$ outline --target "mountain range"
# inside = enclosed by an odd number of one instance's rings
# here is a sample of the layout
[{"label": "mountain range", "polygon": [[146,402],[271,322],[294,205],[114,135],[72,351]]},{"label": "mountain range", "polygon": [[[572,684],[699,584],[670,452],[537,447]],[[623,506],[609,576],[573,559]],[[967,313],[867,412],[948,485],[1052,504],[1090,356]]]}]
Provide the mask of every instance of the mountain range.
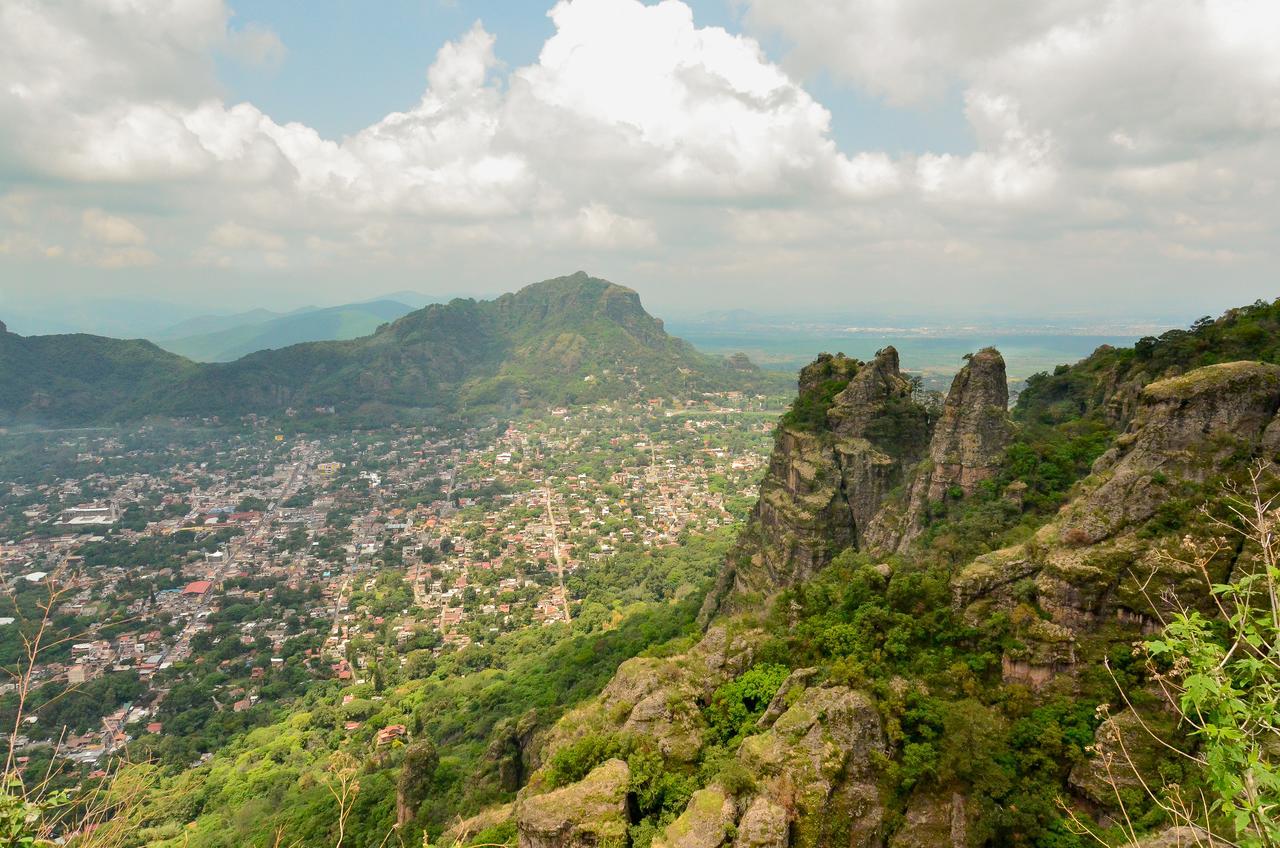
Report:
[{"label": "mountain range", "polygon": [[286,314],[260,310],[229,316],[213,316],[188,320],[151,339],[161,348],[199,362],[230,362],[261,350],[272,350],[307,342],[353,339],[372,334],[381,325],[398,319],[412,311],[412,307],[394,300],[377,300],[326,308],[307,308]]},{"label": "mountain range", "polygon": [[136,420],[153,415],[183,417],[333,413],[365,420],[384,420],[402,415],[450,417],[513,409],[526,404],[566,403],[689,392],[760,388],[775,382],[743,357],[710,357],[665,332],[662,322],[645,312],[635,291],[580,273],[533,284],[490,301],[460,299],[424,307],[378,327],[372,334],[346,340],[305,342],[274,350],[262,350],[226,363],[198,363],[143,340],[119,340],[82,334],[25,337],[0,331],[0,423],[83,424]]}]

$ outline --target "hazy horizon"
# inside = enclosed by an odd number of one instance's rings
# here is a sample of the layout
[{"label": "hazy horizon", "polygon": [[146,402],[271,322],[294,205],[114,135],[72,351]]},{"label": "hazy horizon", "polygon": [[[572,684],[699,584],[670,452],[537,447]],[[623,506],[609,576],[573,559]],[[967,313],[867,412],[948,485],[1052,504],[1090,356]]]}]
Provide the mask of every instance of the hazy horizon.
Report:
[{"label": "hazy horizon", "polygon": [[[641,303],[676,335],[708,337],[725,334],[744,334],[752,331],[845,332],[857,335],[909,336],[917,334],[962,336],[971,332],[999,331],[1007,335],[1052,333],[1134,338],[1183,327],[1205,314],[1214,316],[1241,303],[1227,302],[1221,308],[1165,310],[1154,304],[1148,311],[1125,314],[1059,310],[1049,313],[974,309],[966,311],[904,307],[871,309],[835,302],[822,309],[789,303],[776,308],[758,307],[702,308],[677,302],[656,308],[640,289]],[[187,323],[206,318],[231,318],[261,313],[283,316],[377,301],[394,301],[413,309],[458,298],[489,300],[522,287],[517,285],[503,291],[434,293],[406,290],[390,291],[366,297],[280,300],[192,303],[140,297],[82,297],[70,302],[64,299],[46,302],[0,302],[0,318],[10,331],[24,335],[84,333],[114,337],[160,338]]]}]

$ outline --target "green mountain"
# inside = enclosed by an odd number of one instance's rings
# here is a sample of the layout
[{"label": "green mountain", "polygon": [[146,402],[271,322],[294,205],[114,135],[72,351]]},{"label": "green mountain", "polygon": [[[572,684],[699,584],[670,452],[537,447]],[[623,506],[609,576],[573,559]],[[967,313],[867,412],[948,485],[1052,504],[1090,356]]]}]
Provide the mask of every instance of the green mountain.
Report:
[{"label": "green mountain", "polygon": [[371,334],[382,324],[395,320],[412,311],[410,307],[395,301],[381,300],[322,309],[309,309],[285,315],[269,313],[246,313],[244,321],[215,330],[156,339],[156,343],[166,350],[199,362],[230,362],[257,351],[283,348],[300,343],[330,340],[348,340]]},{"label": "green mountain", "polygon": [[149,341],[119,340],[84,334],[55,335],[24,337],[8,332],[0,322],[0,424],[23,421],[63,424],[83,424],[117,419],[120,410],[132,406],[140,395],[149,395],[179,383],[200,368],[196,364],[164,351]]},{"label": "green mountain", "polygon": [[425,307],[358,339],[306,343],[254,353],[230,363],[196,364],[144,342],[127,342],[88,336],[23,337],[5,333],[0,352],[0,422],[83,423],[140,419],[149,415],[194,416],[328,412],[374,421],[405,415],[459,416],[512,410],[526,404],[570,403],[707,391],[772,387],[774,381],[741,357],[707,357],[664,331],[662,322],[646,313],[635,291],[580,273],[535,284],[491,301],[459,300]]},{"label": "green mountain", "polygon": [[158,343],[194,336],[206,335],[237,328],[264,324],[273,320],[299,314],[315,311],[315,307],[303,307],[287,313],[258,308],[227,315],[201,315],[189,318],[151,333],[150,338]]}]

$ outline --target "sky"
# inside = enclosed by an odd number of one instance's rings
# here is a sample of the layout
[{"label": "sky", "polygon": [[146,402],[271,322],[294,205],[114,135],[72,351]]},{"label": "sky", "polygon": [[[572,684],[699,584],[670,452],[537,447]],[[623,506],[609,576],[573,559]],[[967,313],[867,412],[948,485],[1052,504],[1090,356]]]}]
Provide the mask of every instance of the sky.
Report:
[{"label": "sky", "polygon": [[667,316],[736,308],[776,314],[911,315],[935,320],[1184,318],[1276,295],[1280,221],[1280,4],[1271,0],[611,0],[168,0],[8,0],[0,5],[0,315],[87,311],[106,299],[172,314],[343,303],[405,289],[437,295],[489,295],[581,269],[637,289],[650,309]]}]

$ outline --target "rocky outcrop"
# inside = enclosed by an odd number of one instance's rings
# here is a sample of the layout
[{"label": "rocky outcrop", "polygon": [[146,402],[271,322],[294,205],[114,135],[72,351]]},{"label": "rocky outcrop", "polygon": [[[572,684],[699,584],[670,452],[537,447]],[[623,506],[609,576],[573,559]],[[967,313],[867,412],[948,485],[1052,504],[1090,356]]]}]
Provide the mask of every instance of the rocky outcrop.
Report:
[{"label": "rocky outcrop", "polygon": [[902,824],[889,840],[888,848],[969,848],[976,843],[971,837],[971,822],[973,815],[965,796],[957,790],[932,789],[913,794],[907,805]]},{"label": "rocky outcrop", "polygon": [[766,796],[758,795],[752,801],[737,826],[737,835],[733,844],[734,848],[787,848],[789,841],[789,822],[788,813],[786,809]]},{"label": "rocky outcrop", "polygon": [[718,848],[723,845],[734,827],[737,811],[735,800],[720,786],[712,786],[697,791],[692,796],[685,811],[666,828],[660,836],[653,841],[652,848]]},{"label": "rocky outcrop", "polygon": [[876,705],[867,695],[846,687],[826,687],[806,690],[768,731],[745,739],[737,758],[758,781],[758,795],[747,804],[740,835],[748,831],[753,842],[739,843],[768,845],[775,834],[784,831],[777,810],[784,811],[791,840],[781,844],[809,848],[833,845],[869,846],[880,844],[885,805],[876,782],[876,760],[889,751]]},{"label": "rocky outcrop", "polygon": [[[828,845],[881,846],[885,835],[885,802],[877,782],[876,766],[890,752],[879,712],[870,696],[845,686],[829,686],[801,689],[812,675],[802,674],[792,692],[792,702],[767,729],[744,740],[737,753],[738,764],[752,777],[752,786],[735,794],[716,782],[695,792],[684,811],[654,841],[655,848],[715,848],[732,845],[741,848],[821,848]],[[618,833],[626,811],[626,765],[617,759],[598,767],[579,784],[538,794],[538,775],[521,795],[514,810],[522,848],[565,848],[613,843],[588,841]],[[623,668],[596,705],[604,713],[616,708],[623,690],[644,701],[660,690],[669,708],[681,711],[681,700],[696,712],[697,692],[634,688],[636,672]],[[701,738],[679,739],[684,748],[661,744],[663,729],[655,736],[636,728],[635,733],[647,742],[658,741],[671,763],[693,758],[702,745]],[[559,723],[562,745],[573,735],[567,731],[592,724],[601,712],[572,712]]]},{"label": "rocky outcrop", "polygon": [[918,468],[912,481],[905,511],[891,507],[876,516],[867,535],[868,548],[884,552],[904,552],[923,530],[929,503],[971,495],[979,484],[997,474],[1006,449],[1013,434],[1013,426],[1008,410],[1008,386],[1004,360],[995,348],[986,348],[972,355],[953,381],[929,444],[927,461]]},{"label": "rocky outcrop", "polygon": [[[1003,657],[1004,680],[1037,689],[1056,687],[1067,694],[1077,665],[1099,661],[1115,640],[1138,636],[1181,601],[1204,599],[1204,577],[1199,569],[1163,553],[1184,535],[1176,521],[1166,530],[1157,513],[1190,489],[1192,502],[1214,496],[1214,491],[1197,489],[1239,469],[1252,458],[1272,459],[1271,437],[1280,430],[1280,366],[1241,362],[1210,366],[1147,385],[1127,430],[1100,459],[1055,519],[1038,530],[1029,542],[977,558],[952,577],[953,597],[975,624],[999,609],[1009,616],[1018,645]],[[1236,553],[1227,549],[1209,564],[1217,577],[1225,576]]]},{"label": "rocky outcrop", "polygon": [[1154,774],[1158,764],[1157,752],[1152,749],[1155,743],[1132,710],[1126,709],[1102,721],[1095,733],[1095,739],[1090,758],[1074,766],[1069,777],[1069,784],[1074,791],[1102,809],[1111,809],[1118,813],[1116,791],[1142,794],[1141,774]]},{"label": "rocky outcrop", "polygon": [[545,794],[523,797],[517,802],[515,812],[520,848],[626,848],[629,821],[627,795],[630,772],[625,761],[614,759],[599,765],[580,782]]},{"label": "rocky outcrop", "polygon": [[[762,482],[757,504],[704,608],[702,620],[707,623],[718,610],[735,608],[734,599],[762,598],[811,578],[844,548],[862,546],[864,534],[890,490],[902,482],[904,470],[917,461],[928,441],[929,414],[912,400],[912,384],[901,374],[897,350],[888,346],[869,363],[826,353],[800,373],[798,406],[809,415],[801,421],[784,419],[778,428],[767,474]],[[832,388],[837,388],[824,412],[819,406]]]},{"label": "rocky outcrop", "polygon": [[[612,734],[645,740],[667,758],[677,762],[696,759],[708,729],[699,706],[721,684],[750,668],[757,644],[763,639],[762,631],[734,629],[722,624],[709,629],[700,642],[687,653],[671,657],[635,657],[623,663],[598,697],[565,715],[551,730],[540,750],[548,756],[588,733]],[[541,790],[541,773],[533,774],[529,786],[534,791]]]},{"label": "rocky outcrop", "polygon": [[1008,387],[1004,360],[995,348],[986,348],[973,355],[953,380],[929,448],[930,471],[918,482],[928,500],[940,500],[950,487],[957,487],[967,495],[973,493],[977,484],[995,475],[1012,432],[1012,427],[1008,412]]},{"label": "rocky outcrop", "polygon": [[533,769],[532,765],[536,757],[538,718],[536,710],[530,710],[518,719],[505,719],[495,727],[485,758],[497,772],[499,784],[505,792],[513,792],[523,786]]},{"label": "rocky outcrop", "polygon": [[470,837],[487,829],[509,822],[514,814],[515,804],[509,803],[487,808],[474,816],[457,822],[445,830],[441,835],[440,844],[444,846],[461,845],[469,845],[472,841]]},{"label": "rocky outcrop", "polygon": [[820,671],[816,668],[811,667],[793,670],[784,681],[757,722],[757,727],[768,729],[782,715],[797,696]]},{"label": "rocky outcrop", "polygon": [[1126,433],[1094,464],[1092,485],[1071,504],[1060,525],[1063,540],[1074,545],[1090,545],[1151,517],[1169,495],[1171,479],[1201,483],[1235,457],[1254,455],[1263,444],[1280,405],[1280,366],[1253,362],[1237,362],[1210,366],[1148,385],[1141,394],[1139,407]]}]

